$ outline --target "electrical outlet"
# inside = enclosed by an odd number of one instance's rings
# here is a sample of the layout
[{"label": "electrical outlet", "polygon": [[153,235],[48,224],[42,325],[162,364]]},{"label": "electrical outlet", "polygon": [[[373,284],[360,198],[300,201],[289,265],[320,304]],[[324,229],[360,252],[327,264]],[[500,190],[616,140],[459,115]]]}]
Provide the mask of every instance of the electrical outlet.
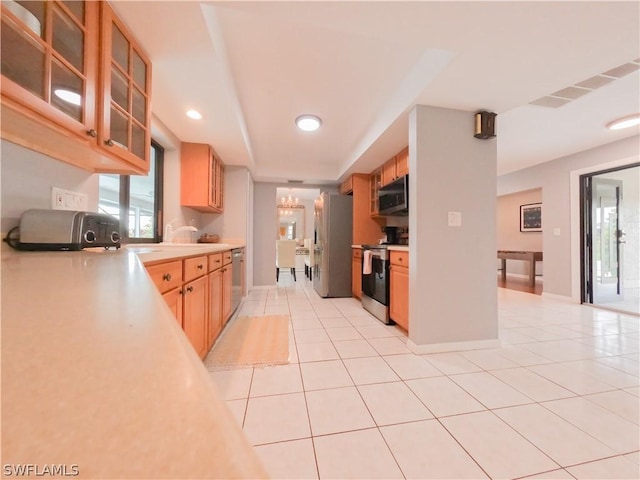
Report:
[{"label": "electrical outlet", "polygon": [[57,210],[63,210],[86,211],[88,210],[88,195],[80,192],[76,192],[63,189],[56,187],[51,187],[51,195],[52,209]]},{"label": "electrical outlet", "polygon": [[455,211],[451,211],[449,212],[448,213],[448,226],[451,227],[461,227],[462,225],[462,213],[460,212]]}]

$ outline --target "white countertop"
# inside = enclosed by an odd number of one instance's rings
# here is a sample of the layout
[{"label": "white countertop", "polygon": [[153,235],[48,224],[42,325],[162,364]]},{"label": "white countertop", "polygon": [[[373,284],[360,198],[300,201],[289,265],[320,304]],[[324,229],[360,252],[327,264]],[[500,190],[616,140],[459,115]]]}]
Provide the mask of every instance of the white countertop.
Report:
[{"label": "white countertop", "polygon": [[389,245],[388,248],[388,250],[393,251],[402,251],[407,252],[409,251],[409,247],[406,245]]},{"label": "white countertop", "polygon": [[203,365],[148,276],[141,262],[227,250],[232,246],[215,244],[183,247],[132,246],[118,250],[91,249],[78,252],[17,252],[2,244],[2,464],[78,465],[79,478],[195,478],[265,477],[262,468]]},{"label": "white countertop", "polygon": [[124,247],[127,251],[135,252],[143,263],[149,263],[172,259],[178,257],[184,257],[204,255],[226,251],[237,248],[241,248],[246,245],[242,244],[197,243],[192,244],[180,243],[174,244],[130,244]]}]

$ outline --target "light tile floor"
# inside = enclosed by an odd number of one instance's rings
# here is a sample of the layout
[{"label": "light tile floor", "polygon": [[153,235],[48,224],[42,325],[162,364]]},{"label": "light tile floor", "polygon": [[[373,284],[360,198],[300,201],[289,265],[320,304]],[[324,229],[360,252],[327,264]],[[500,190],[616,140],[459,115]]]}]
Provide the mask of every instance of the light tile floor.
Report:
[{"label": "light tile floor", "polygon": [[385,326],[364,311],[355,299],[321,299],[304,277],[292,285],[285,275],[278,287],[252,291],[241,306],[238,315],[290,314],[290,365],[274,367],[211,372],[214,381],[272,478],[306,478],[414,479],[506,478],[587,479],[640,478],[640,380],[639,318],[499,288],[498,295],[501,348],[415,356],[406,346],[406,335],[395,326]]}]

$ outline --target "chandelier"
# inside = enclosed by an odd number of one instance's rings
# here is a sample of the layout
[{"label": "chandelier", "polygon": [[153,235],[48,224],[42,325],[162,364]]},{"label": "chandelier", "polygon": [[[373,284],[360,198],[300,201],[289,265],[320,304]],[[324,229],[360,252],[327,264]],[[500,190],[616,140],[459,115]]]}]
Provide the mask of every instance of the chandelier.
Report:
[{"label": "chandelier", "polygon": [[283,196],[280,203],[277,207],[284,208],[297,208],[301,205],[299,205],[299,200],[296,196],[294,199],[290,193],[287,197]]}]

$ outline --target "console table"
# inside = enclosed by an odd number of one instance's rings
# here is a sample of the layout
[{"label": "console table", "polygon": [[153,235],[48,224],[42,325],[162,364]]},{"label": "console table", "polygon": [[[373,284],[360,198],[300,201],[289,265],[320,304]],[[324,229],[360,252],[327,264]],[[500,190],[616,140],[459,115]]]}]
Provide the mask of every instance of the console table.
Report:
[{"label": "console table", "polygon": [[506,260],[517,260],[528,261],[530,266],[529,269],[529,282],[531,286],[535,286],[535,269],[536,261],[543,261],[543,252],[527,251],[517,251],[497,250],[497,256],[501,261],[501,270],[502,280],[506,282]]}]

